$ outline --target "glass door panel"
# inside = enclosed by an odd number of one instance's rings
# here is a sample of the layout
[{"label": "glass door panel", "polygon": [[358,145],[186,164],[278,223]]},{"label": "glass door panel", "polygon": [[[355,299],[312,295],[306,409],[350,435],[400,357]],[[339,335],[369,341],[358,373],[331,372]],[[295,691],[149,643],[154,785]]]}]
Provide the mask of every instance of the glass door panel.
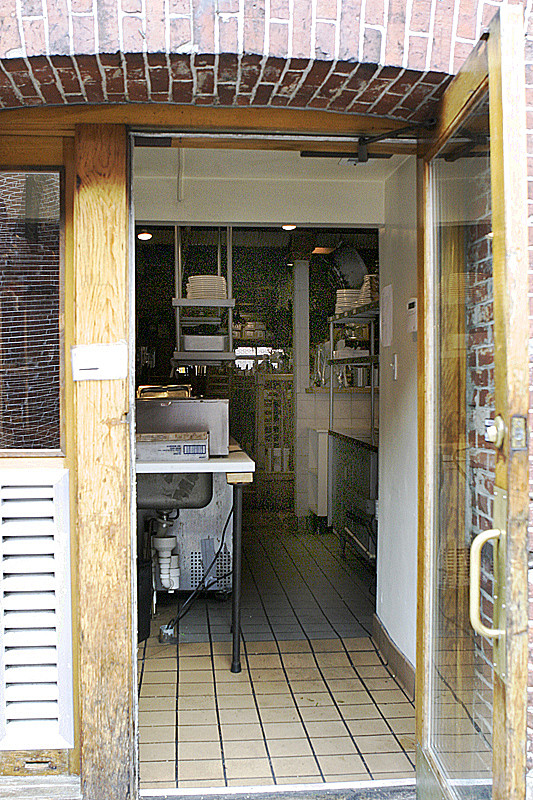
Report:
[{"label": "glass door panel", "polygon": [[480,42],[446,91],[432,141],[427,144],[423,174],[426,250],[424,279],[421,405],[424,410],[420,453],[421,479],[419,652],[417,662],[417,796],[423,800],[521,800],[525,797],[525,740],[527,667],[527,633],[528,410],[529,406],[528,343],[527,157],[526,152],[522,9],[507,5],[493,18],[488,35]]},{"label": "glass door panel", "polygon": [[[495,453],[494,446],[485,441],[485,421],[494,417],[494,350],[491,195],[488,99],[486,95],[431,163],[436,311],[435,348],[436,355],[435,494],[435,540],[433,552],[433,624],[430,657],[431,704],[430,709],[429,746],[458,798],[491,798],[493,677],[491,641],[475,633],[469,620],[469,558],[472,539],[482,531],[492,528]],[[482,615],[486,626],[493,627],[493,564],[491,548],[489,544],[482,549]]]}]

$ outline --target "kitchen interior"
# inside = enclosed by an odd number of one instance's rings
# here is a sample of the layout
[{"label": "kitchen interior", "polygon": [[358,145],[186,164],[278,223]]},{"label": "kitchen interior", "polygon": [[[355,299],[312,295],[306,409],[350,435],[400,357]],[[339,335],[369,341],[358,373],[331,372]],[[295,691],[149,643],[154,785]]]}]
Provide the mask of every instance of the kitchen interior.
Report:
[{"label": "kitchen interior", "polygon": [[[141,136],[134,147],[137,531],[138,574],[140,786],[144,790],[328,784],[375,780],[411,781],[414,775],[414,712],[411,681],[403,679],[384,642],[414,665],[416,598],[416,235],[414,159],[404,155],[356,165],[347,158],[302,158],[298,152],[184,148]],[[235,580],[239,580],[238,629],[235,636]]]}]

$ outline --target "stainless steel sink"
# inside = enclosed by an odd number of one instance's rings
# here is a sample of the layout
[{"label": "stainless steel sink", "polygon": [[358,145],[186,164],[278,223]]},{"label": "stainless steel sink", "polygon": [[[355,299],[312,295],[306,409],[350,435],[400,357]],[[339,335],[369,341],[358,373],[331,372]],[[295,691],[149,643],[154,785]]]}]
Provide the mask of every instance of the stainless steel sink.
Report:
[{"label": "stainless steel sink", "polygon": [[141,509],[152,509],[162,511],[169,511],[177,509],[198,509],[206,507],[211,501],[213,494],[213,473],[142,473],[137,475],[137,507]]}]

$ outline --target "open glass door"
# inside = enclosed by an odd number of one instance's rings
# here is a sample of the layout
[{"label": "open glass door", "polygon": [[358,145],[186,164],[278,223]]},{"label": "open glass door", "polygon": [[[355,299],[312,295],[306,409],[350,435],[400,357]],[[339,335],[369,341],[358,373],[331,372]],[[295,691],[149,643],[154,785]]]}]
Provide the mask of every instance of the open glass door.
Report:
[{"label": "open glass door", "polygon": [[419,596],[424,604],[419,619],[419,654],[417,668],[417,762],[419,798],[489,799],[521,798],[524,791],[527,614],[526,527],[528,515],[528,364],[525,118],[522,9],[507,6],[493,22],[488,37],[480,43],[446,93],[435,135],[424,159],[425,239],[423,379],[420,391],[425,423],[420,454],[421,487]]}]

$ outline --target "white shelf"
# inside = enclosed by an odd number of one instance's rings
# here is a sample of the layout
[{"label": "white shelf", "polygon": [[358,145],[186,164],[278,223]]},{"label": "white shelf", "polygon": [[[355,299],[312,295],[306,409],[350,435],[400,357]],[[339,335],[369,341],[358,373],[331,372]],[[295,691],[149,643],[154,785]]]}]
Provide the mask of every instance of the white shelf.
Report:
[{"label": "white shelf", "polygon": [[235,298],[223,299],[199,299],[177,298],[173,298],[172,302],[174,307],[187,308],[185,307],[196,308],[235,308]]}]

